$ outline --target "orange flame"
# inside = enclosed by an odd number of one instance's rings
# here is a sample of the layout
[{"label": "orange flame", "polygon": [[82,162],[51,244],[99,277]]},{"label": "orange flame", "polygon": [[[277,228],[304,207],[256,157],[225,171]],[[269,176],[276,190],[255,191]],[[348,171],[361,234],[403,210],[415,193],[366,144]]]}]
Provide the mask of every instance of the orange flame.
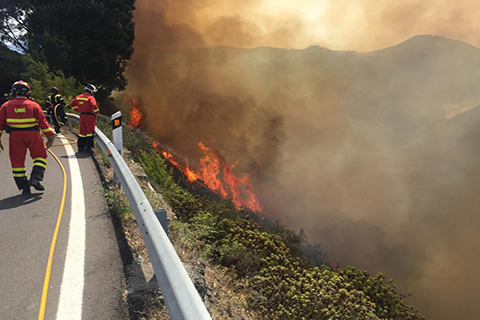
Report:
[{"label": "orange flame", "polygon": [[164,157],[166,159],[172,164],[180,169],[181,169],[181,167],[178,162],[174,160],[172,155],[168,152],[167,151],[163,151],[162,154]]},{"label": "orange flame", "polygon": [[237,165],[235,164],[229,167],[224,159],[211,149],[201,142],[198,144],[204,155],[201,160],[202,168],[201,167],[202,179],[206,185],[218,192],[224,197],[226,198],[230,196],[236,208],[239,209],[243,207],[258,213],[262,211],[261,207],[253,191],[253,186],[249,183],[250,176],[247,174],[242,178],[235,176],[231,170]]},{"label": "orange flame", "polygon": [[221,194],[223,198],[228,198],[228,194],[221,181],[221,177],[219,177],[221,164],[219,159],[213,151],[200,142],[198,145],[204,153],[204,157],[200,161],[202,167],[201,169],[202,179],[207,186],[212,190]]},{"label": "orange flame", "polygon": [[135,100],[130,98],[126,95],[125,97],[125,101],[130,101],[132,105],[132,109],[129,116],[128,125],[129,126],[134,129],[141,127],[141,121],[143,117],[137,104]]},{"label": "orange flame", "polygon": [[196,173],[189,168],[189,164],[187,162],[187,165],[185,169],[185,173],[189,182],[193,182],[199,179]]},{"label": "orange flame", "polygon": [[[262,209],[253,191],[253,187],[249,182],[250,178],[248,174],[241,178],[234,175],[232,171],[236,164],[229,167],[224,159],[214,151],[201,142],[197,144],[203,153],[200,163],[201,167],[198,173],[193,171],[187,162],[185,169],[173,158],[172,154],[167,151],[162,152],[163,157],[167,160],[184,174],[189,182],[193,182],[201,179],[205,185],[213,191],[219,194],[224,198],[230,198],[237,209],[246,208],[261,214]],[[151,144],[158,149],[158,144],[154,142]]]}]

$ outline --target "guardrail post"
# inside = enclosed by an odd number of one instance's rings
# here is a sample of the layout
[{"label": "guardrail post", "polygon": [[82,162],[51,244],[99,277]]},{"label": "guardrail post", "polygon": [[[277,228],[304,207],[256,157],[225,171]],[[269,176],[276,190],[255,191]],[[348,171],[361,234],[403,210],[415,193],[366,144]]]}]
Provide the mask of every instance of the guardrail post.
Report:
[{"label": "guardrail post", "polygon": [[[123,157],[123,141],[122,126],[121,115],[121,111],[118,111],[111,116],[112,122],[113,142],[115,146],[115,147],[121,156]],[[119,180],[115,172],[114,175],[114,181],[119,184]]]},{"label": "guardrail post", "polygon": [[118,111],[111,116],[112,122],[113,138],[113,142],[117,150],[122,157],[123,157],[123,143],[122,126],[121,115],[121,111]]},{"label": "guardrail post", "polygon": [[155,209],[154,212],[156,216],[163,228],[168,238],[169,235],[168,232],[168,222],[167,213],[166,209]]}]

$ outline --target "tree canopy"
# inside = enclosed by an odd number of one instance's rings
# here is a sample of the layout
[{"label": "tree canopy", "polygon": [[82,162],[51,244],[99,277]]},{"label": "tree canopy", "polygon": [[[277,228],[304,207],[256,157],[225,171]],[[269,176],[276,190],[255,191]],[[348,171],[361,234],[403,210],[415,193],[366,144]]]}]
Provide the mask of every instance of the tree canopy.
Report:
[{"label": "tree canopy", "polygon": [[33,55],[38,60],[45,62],[55,71],[62,70],[66,77],[72,76],[82,83],[92,82],[99,86],[105,93],[109,93],[113,90],[123,90],[126,85],[126,79],[123,74],[128,61],[133,53],[134,27],[133,18],[134,0],[88,0],[84,1],[70,0],[4,0],[0,10],[0,16],[3,40],[13,43],[18,47]]},{"label": "tree canopy", "polygon": [[23,62],[22,61],[22,57],[20,54],[9,49],[4,45],[0,43],[0,94],[2,95],[9,92],[11,88],[12,82],[19,80],[20,75],[24,70]]}]

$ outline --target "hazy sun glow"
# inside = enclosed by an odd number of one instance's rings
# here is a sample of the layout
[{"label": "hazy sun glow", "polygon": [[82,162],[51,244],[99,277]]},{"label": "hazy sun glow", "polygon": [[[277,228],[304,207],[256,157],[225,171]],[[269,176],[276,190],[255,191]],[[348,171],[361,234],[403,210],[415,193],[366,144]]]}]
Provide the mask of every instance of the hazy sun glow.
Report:
[{"label": "hazy sun glow", "polygon": [[[317,41],[321,41],[326,39],[332,34],[329,34],[329,29],[331,31],[326,24],[322,23],[322,18],[324,15],[328,6],[328,2],[324,1],[306,0],[301,1],[275,0],[265,0],[259,4],[258,12],[268,15],[273,18],[277,16],[286,16],[297,17],[304,25],[304,31],[308,36],[308,37]],[[296,46],[303,46],[299,42]]]},{"label": "hazy sun glow", "polygon": [[459,3],[448,0],[400,0],[395,2],[383,0],[299,0],[295,1],[279,0],[247,0],[239,2],[238,0],[204,0],[188,1],[170,2],[166,5],[156,4],[163,7],[167,21],[176,25],[184,25],[192,28],[201,35],[206,46],[224,45],[229,46],[246,47],[269,46],[301,49],[313,45],[319,45],[335,50],[372,51],[394,45],[418,34],[432,34],[464,41],[480,47],[480,35],[477,31],[480,26],[480,21],[477,17],[480,12],[480,2],[476,0],[464,0]]}]

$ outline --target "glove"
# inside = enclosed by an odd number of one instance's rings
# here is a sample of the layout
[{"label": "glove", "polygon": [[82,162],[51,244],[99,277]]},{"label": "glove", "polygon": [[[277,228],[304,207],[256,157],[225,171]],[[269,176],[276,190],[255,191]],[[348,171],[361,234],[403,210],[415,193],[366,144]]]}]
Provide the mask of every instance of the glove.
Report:
[{"label": "glove", "polygon": [[1,139],[0,140],[0,153],[3,149],[4,151],[4,148],[2,144]]},{"label": "glove", "polygon": [[53,144],[55,139],[55,135],[49,135],[48,137],[47,135],[47,140],[48,140],[46,144],[46,148],[49,149]]}]

